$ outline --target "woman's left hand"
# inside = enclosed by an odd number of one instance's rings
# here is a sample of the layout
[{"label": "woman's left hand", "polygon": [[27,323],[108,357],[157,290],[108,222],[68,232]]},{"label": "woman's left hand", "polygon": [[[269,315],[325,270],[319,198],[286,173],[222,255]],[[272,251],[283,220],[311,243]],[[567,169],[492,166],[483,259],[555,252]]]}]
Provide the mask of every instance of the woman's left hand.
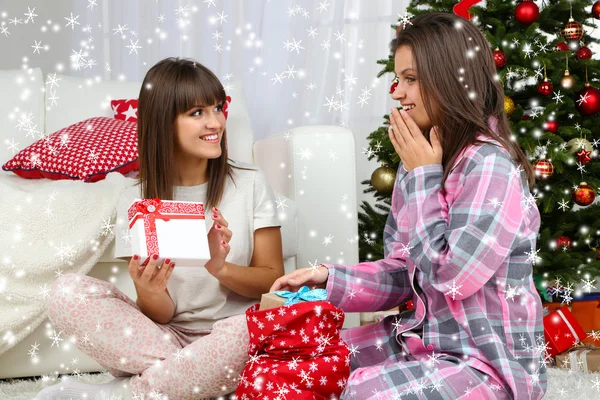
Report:
[{"label": "woman's left hand", "polygon": [[403,110],[399,111],[393,106],[390,115],[390,122],[389,135],[393,146],[400,158],[405,168],[409,173],[413,169],[425,165],[442,163],[442,148],[439,136],[439,130],[437,126],[432,128],[430,135],[431,145],[427,140],[413,119]]},{"label": "woman's left hand", "polygon": [[205,264],[205,268],[214,276],[218,278],[225,266],[225,259],[229,253],[230,248],[229,245],[232,235],[231,231],[228,227],[228,223],[217,208],[213,208],[213,225],[208,234],[208,242],[210,251],[211,259]]}]

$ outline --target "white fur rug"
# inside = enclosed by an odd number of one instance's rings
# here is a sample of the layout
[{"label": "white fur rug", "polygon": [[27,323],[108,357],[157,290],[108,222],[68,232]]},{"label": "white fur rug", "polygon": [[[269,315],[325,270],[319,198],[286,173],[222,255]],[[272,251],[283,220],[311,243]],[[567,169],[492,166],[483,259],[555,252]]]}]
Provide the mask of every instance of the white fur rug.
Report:
[{"label": "white fur rug", "polygon": [[[0,380],[0,399],[30,400],[35,399],[36,394],[45,387],[59,383],[59,380],[55,377],[46,377],[44,378],[40,378],[35,381],[31,380]],[[79,381],[97,384],[106,383],[114,378],[108,373],[103,373],[101,374],[81,374]]]},{"label": "white fur rug", "polygon": [[[548,392],[544,398],[546,400],[563,400],[567,397],[576,400],[591,400],[600,398],[600,373],[590,373],[572,372],[567,370],[555,368],[549,368],[548,374],[549,378]],[[47,378],[46,381],[39,379],[35,381],[24,380],[4,381],[0,380],[0,399],[5,400],[30,400],[35,399],[35,395],[44,387],[58,383],[57,378]],[[93,383],[105,383],[112,379],[111,375],[107,373],[101,374],[82,374],[80,380],[84,382]]]}]

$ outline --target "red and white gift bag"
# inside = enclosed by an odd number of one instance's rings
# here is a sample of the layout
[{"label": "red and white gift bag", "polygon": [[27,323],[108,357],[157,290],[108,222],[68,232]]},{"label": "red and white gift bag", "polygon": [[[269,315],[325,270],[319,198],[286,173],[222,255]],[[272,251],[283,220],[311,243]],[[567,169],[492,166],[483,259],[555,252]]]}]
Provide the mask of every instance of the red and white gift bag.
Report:
[{"label": "red and white gift bag", "polygon": [[315,399],[315,400],[339,398],[346,385],[350,372],[350,351],[341,338],[340,333],[344,320],[344,314],[342,310],[325,301],[299,303],[260,311],[258,303],[246,310],[246,316],[250,338],[249,351],[250,359],[242,374],[235,394],[238,400],[260,399],[283,400]]},{"label": "red and white gift bag", "polygon": [[159,263],[168,258],[175,262],[178,267],[203,267],[210,258],[203,203],[196,202],[164,201],[157,199],[146,199],[142,200],[135,200],[128,210],[128,217],[132,249],[134,254],[140,255],[142,259],[154,254],[159,254]]}]

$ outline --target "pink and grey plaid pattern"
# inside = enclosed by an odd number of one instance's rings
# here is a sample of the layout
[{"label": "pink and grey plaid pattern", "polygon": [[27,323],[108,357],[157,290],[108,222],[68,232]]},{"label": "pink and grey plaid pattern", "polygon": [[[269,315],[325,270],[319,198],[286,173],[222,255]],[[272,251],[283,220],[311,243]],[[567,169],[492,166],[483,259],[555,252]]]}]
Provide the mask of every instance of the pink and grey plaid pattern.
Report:
[{"label": "pink and grey plaid pattern", "polygon": [[[541,399],[546,389],[545,344],[542,321],[542,306],[532,278],[532,263],[536,261],[536,240],[540,223],[539,211],[529,190],[524,172],[512,161],[508,152],[492,139],[479,134],[478,139],[488,143],[466,147],[458,157],[442,191],[443,168],[440,164],[419,167],[408,173],[401,167],[398,174],[392,199],[392,208],[384,231],[385,259],[351,266],[329,264],[328,301],[348,312],[366,312],[391,309],[412,298],[416,308],[387,318],[379,323],[345,331],[343,337],[353,352],[351,375],[343,397],[359,393],[382,398],[433,398],[445,399],[486,398]],[[422,346],[428,358],[406,352],[404,332],[422,332]],[[482,398],[484,390],[492,390]]]}]

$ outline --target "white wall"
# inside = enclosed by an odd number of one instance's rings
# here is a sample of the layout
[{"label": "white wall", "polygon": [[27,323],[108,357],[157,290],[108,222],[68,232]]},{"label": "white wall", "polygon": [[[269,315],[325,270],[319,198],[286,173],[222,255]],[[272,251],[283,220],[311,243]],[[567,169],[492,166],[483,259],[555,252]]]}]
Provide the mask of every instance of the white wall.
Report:
[{"label": "white wall", "polygon": [[[0,26],[3,25],[8,29],[9,35],[0,34],[0,69],[18,69],[26,65],[30,67],[39,67],[47,73],[56,71],[56,65],[62,62],[67,68],[74,31],[64,27],[65,23],[64,17],[69,16],[72,9],[72,1],[61,0],[57,1],[37,0],[28,0],[27,2],[11,0],[0,0]],[[48,50],[40,50],[40,54],[34,54],[31,47],[36,41],[41,42],[42,46],[48,45]],[[34,22],[23,23],[28,18],[23,14],[28,12],[28,5],[32,10],[35,6],[35,12]],[[15,19],[21,20],[20,24],[15,25],[9,21]],[[52,28],[57,25],[61,28],[57,32]]]}]

